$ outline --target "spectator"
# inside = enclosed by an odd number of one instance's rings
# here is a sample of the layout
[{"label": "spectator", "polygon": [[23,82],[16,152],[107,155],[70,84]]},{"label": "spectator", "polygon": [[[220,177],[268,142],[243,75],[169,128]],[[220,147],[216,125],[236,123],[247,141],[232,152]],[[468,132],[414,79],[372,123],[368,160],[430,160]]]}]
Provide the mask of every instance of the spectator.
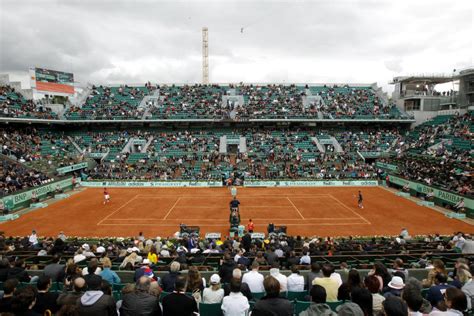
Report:
[{"label": "spectator", "polygon": [[151,282],[149,278],[145,276],[141,276],[137,282],[135,287],[135,291],[124,296],[122,302],[120,309],[120,315],[127,316],[139,315],[144,316],[157,316],[162,315],[161,309],[159,303],[159,299],[155,296],[149,294]]},{"label": "spectator", "polygon": [[61,264],[59,264],[61,258],[58,254],[54,255],[52,259],[52,263],[49,264],[44,267],[43,274],[46,276],[50,277],[52,282],[63,281],[65,273],[65,265]]},{"label": "spectator", "polygon": [[224,295],[224,291],[221,287],[220,280],[220,278],[218,274],[213,274],[210,278],[210,285],[209,287],[204,289],[203,294],[203,303],[213,304],[214,303],[221,303],[223,299]]},{"label": "spectator", "polygon": [[7,258],[3,257],[5,258],[0,259],[0,282],[4,282],[7,280],[10,268],[10,263]]},{"label": "spectator", "polygon": [[54,314],[60,309],[57,303],[58,295],[57,293],[53,293],[49,291],[52,285],[51,277],[45,276],[40,276],[37,282],[37,288],[36,303],[33,310],[40,314],[44,314],[46,310],[50,311]]},{"label": "spectator", "polygon": [[172,293],[164,297],[162,302],[163,312],[163,316],[173,316],[177,315],[188,316],[192,316],[199,311],[198,310],[196,302],[192,297],[186,296],[185,292],[186,286],[186,277],[182,275],[175,275],[175,283],[174,287],[176,290]]},{"label": "spectator", "polygon": [[259,293],[264,292],[264,289],[263,284],[264,278],[262,274],[258,272],[259,268],[259,266],[258,262],[254,260],[252,263],[251,268],[252,270],[244,274],[242,279],[242,283],[246,283],[252,293]]},{"label": "spectator", "polygon": [[447,288],[444,297],[444,302],[446,306],[447,310],[445,311],[435,310],[429,314],[431,316],[454,316],[463,315],[467,308],[467,302],[466,295],[460,290],[456,288],[452,287],[451,288]]},{"label": "spectator", "polygon": [[351,292],[351,298],[352,302],[357,304],[360,307],[364,314],[364,316],[372,316],[373,314],[373,299],[371,294],[370,291],[364,288],[358,287],[354,287]]},{"label": "spectator", "polygon": [[86,289],[86,284],[85,280],[81,277],[77,277],[72,281],[73,283],[73,291],[70,291],[63,293],[60,294],[57,300],[57,304],[60,306],[67,305],[75,305],[78,300],[84,293]]},{"label": "spectator", "polygon": [[404,287],[404,282],[402,278],[398,276],[393,276],[387,287],[387,288],[384,289],[384,297],[386,298],[390,296],[395,296],[400,297],[402,291]]},{"label": "spectator", "polygon": [[17,290],[14,294],[12,301],[12,311],[15,316],[40,316],[42,315],[33,310],[33,308],[36,302],[36,291],[32,286],[28,286]]},{"label": "spectator", "polygon": [[334,316],[336,315],[326,303],[326,292],[323,286],[317,285],[313,285],[310,291],[311,301],[311,305],[304,311],[299,314],[299,316]]},{"label": "spectator", "polygon": [[355,269],[351,269],[348,274],[347,282],[343,283],[338,289],[338,300],[350,300],[350,295],[351,291],[355,288],[360,288],[362,287],[362,283],[359,272]]},{"label": "spectator", "polygon": [[393,269],[390,272],[393,274],[397,272],[403,273],[404,275],[404,280],[408,278],[408,271],[409,270],[405,269],[403,260],[402,260],[399,258],[398,258],[394,261],[393,265]]},{"label": "spectator", "polygon": [[443,261],[439,259],[434,259],[432,263],[433,267],[428,273],[428,278],[423,280],[423,286],[426,287],[430,287],[435,284],[435,278],[438,273],[440,273],[446,276],[448,275],[448,273],[446,269]]},{"label": "spectator", "polygon": [[266,277],[264,281],[264,285],[266,296],[256,302],[254,308],[252,312],[252,316],[276,315],[277,316],[292,316],[293,310],[291,303],[285,298],[280,297],[280,289],[281,289],[279,281],[271,275]]},{"label": "spectator", "polygon": [[423,314],[421,311],[423,304],[423,298],[421,294],[420,289],[412,284],[407,282],[402,293],[402,299],[404,300],[408,307],[408,312],[409,316],[420,316]]},{"label": "spectator", "polygon": [[247,315],[247,313],[250,307],[248,300],[240,291],[241,287],[241,283],[239,279],[233,278],[230,283],[230,292],[229,296],[225,296],[223,299],[221,308],[223,312],[224,316],[243,316]]},{"label": "spectator", "polygon": [[444,300],[443,295],[441,291],[451,287],[453,287],[447,284],[447,280],[448,280],[446,275],[442,273],[437,273],[435,277],[435,285],[431,286],[429,289],[426,297],[433,307],[438,307],[438,303],[443,302]]},{"label": "spectator", "polygon": [[195,298],[198,302],[202,300],[202,295],[204,288],[205,287],[203,278],[202,278],[200,273],[196,267],[194,266],[190,266],[188,272],[188,276],[186,292],[192,293],[194,298]]},{"label": "spectator", "polygon": [[229,283],[232,277],[232,273],[234,269],[235,269],[237,265],[235,261],[231,258],[230,254],[226,252],[224,255],[223,262],[220,268],[219,269],[219,276],[220,276],[223,283]]},{"label": "spectator", "polygon": [[[233,271],[231,280],[235,280],[234,279],[239,281],[241,285],[240,292],[245,296],[246,296],[249,301],[252,300],[252,294],[249,287],[247,283],[245,283],[241,282],[242,276],[242,271],[238,268],[237,268],[233,270]],[[230,284],[225,284],[224,289],[225,296],[227,296],[231,293]]]},{"label": "spectator", "polygon": [[408,309],[406,304],[399,297],[393,296],[389,296],[383,303],[383,311],[385,316],[408,316]]},{"label": "spectator", "polygon": [[303,292],[304,290],[305,285],[304,280],[305,282],[304,277],[299,274],[299,271],[297,266],[296,265],[292,265],[291,270],[292,273],[288,277],[287,279],[288,291],[297,292]]},{"label": "spectator", "polygon": [[19,284],[18,280],[14,278],[6,281],[3,285],[3,295],[1,299],[0,300],[0,313],[8,313],[12,311],[12,302],[14,293],[17,288]]},{"label": "spectator", "polygon": [[337,307],[338,316],[364,316],[364,314],[362,310],[359,306],[358,304],[351,302],[347,302]]},{"label": "spectator", "polygon": [[106,294],[101,290],[102,282],[102,278],[98,276],[94,275],[90,275],[91,277],[87,283],[88,289],[81,297],[77,302],[78,310],[79,315],[90,316],[113,316],[117,315],[117,312],[114,300],[110,295]]},{"label": "spectator", "polygon": [[323,277],[321,278],[316,278],[314,279],[312,284],[315,285],[320,285],[325,288],[327,296],[327,300],[328,302],[332,302],[337,301],[337,297],[339,285],[337,281],[333,278],[331,278],[331,276],[334,271],[333,266],[330,264],[324,264],[322,268]]},{"label": "spectator", "polygon": [[19,259],[14,262],[14,263],[13,267],[8,270],[8,274],[7,279],[14,278],[21,282],[30,282],[30,277],[27,272],[25,268],[25,263],[23,259]]},{"label": "spectator", "polygon": [[287,292],[288,288],[288,283],[287,276],[280,273],[279,264],[278,260],[273,262],[272,267],[270,270],[270,275],[278,280],[280,285],[280,292]]},{"label": "spectator", "polygon": [[308,279],[306,281],[307,287],[311,288],[313,281],[316,278],[320,278],[323,276],[321,272],[321,268],[319,264],[320,263],[314,262],[311,265],[311,271],[309,272],[308,273],[306,278]]},{"label": "spectator", "polygon": [[175,284],[177,276],[180,275],[180,263],[175,261],[173,261],[170,265],[170,272],[163,277],[162,281],[162,285],[163,291],[167,292],[171,292],[175,290]]},{"label": "spectator", "polygon": [[378,278],[374,275],[370,275],[372,276],[367,276],[364,281],[366,288],[370,291],[372,295],[373,313],[374,314],[376,315],[382,311],[382,304],[385,299],[386,298],[379,293],[380,286],[380,282]]},{"label": "spectator", "polygon": [[111,270],[112,264],[109,258],[107,257],[106,257],[102,259],[103,269],[100,273],[100,277],[101,275],[102,279],[110,283],[111,284],[120,284],[121,280],[119,276],[118,276],[116,272]]}]

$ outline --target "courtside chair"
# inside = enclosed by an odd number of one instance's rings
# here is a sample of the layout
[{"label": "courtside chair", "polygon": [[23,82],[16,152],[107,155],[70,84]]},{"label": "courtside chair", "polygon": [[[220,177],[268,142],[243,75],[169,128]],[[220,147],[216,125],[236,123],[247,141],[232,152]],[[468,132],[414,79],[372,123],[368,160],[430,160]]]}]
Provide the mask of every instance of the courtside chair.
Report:
[{"label": "courtside chair", "polygon": [[204,303],[200,302],[199,305],[199,314],[202,316],[221,316],[223,315],[221,307],[221,303],[209,304]]}]

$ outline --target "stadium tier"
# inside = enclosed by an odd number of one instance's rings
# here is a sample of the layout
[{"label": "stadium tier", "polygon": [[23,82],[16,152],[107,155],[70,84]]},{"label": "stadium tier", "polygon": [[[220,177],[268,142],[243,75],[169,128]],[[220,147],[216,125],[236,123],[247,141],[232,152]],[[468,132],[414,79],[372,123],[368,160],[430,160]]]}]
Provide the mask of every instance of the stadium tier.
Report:
[{"label": "stadium tier", "polygon": [[[147,84],[143,86],[91,86],[83,104],[73,105],[69,103],[61,118],[68,121],[89,120],[210,120],[217,121],[221,120],[240,121],[265,119],[270,120],[292,119],[301,120],[399,120],[411,121],[410,117],[399,111],[397,107],[382,100],[373,87],[345,86],[271,85],[170,85],[155,85]],[[5,86],[1,88],[1,116],[14,118],[59,119],[60,117],[49,108],[35,105],[32,101],[28,101],[12,88]]]},{"label": "stadium tier", "polygon": [[[73,188],[77,181],[103,187],[107,183],[196,184],[241,185],[262,183],[271,186],[284,182],[339,183],[350,186],[354,183],[384,183],[423,199],[422,203],[434,203],[474,216],[469,204],[458,203],[472,199],[472,111],[462,115],[439,116],[410,130],[411,120],[395,107],[384,103],[372,87],[283,85],[233,85],[153,86],[148,84],[142,87],[114,87],[94,86],[82,106],[70,106],[59,115],[38,107],[6,86],[2,91],[2,103],[0,193],[5,220],[21,207],[44,207],[41,202],[71,198],[63,191]],[[167,218],[174,208],[191,209],[194,215],[185,220],[221,223],[219,218],[199,219],[200,214],[183,201],[218,213],[217,200],[228,199],[213,193],[212,197],[166,196],[147,195],[157,211],[171,198],[168,213],[161,217],[143,215],[145,208],[136,194],[96,223],[84,210],[84,220],[93,228],[129,225],[140,228],[142,216],[149,228],[157,220],[157,229],[174,225],[181,230],[171,238],[145,238],[142,233],[134,238],[77,239],[64,236],[39,238],[35,232],[24,238],[0,236],[0,288],[6,293],[48,292],[53,299],[48,307],[53,313],[68,308],[64,301],[92,295],[100,284],[110,310],[116,311],[115,301],[122,303],[118,310],[125,315],[140,294],[140,309],[150,302],[165,315],[174,294],[179,295],[203,315],[220,315],[227,307],[227,294],[239,290],[248,310],[257,315],[266,301],[277,302],[284,308],[286,316],[299,315],[315,308],[315,288],[324,293],[327,316],[341,304],[358,308],[356,291],[383,301],[401,294],[400,287],[413,288],[409,293],[423,303],[425,313],[440,306],[430,292],[441,280],[459,295],[470,295],[474,240],[468,235],[410,237],[405,228],[399,236],[327,238],[286,235],[286,226],[267,225],[268,234],[251,234],[252,226],[233,225],[234,213],[229,216],[231,238],[221,238],[219,233],[197,237],[195,227],[178,224],[179,218]],[[352,230],[359,225],[372,225],[367,219],[330,194],[312,194],[279,197],[278,193],[254,202],[260,218],[254,218],[260,230],[265,217],[261,203],[279,199],[283,204],[275,203],[275,214],[299,214],[299,218],[288,218],[289,225],[350,225]],[[308,208],[327,207],[336,203],[328,219]],[[89,315],[90,305],[77,302],[78,314]],[[381,304],[364,307],[367,315],[380,312]],[[103,206],[108,208],[109,192],[105,189]],[[34,310],[43,314],[46,303],[40,303]],[[303,202],[302,212],[292,199]],[[103,204],[95,200],[93,212]],[[269,280],[279,280],[273,288]],[[113,217],[119,210],[126,214]],[[125,218],[137,212],[142,215]],[[171,293],[177,289],[185,294]],[[351,297],[353,303],[343,303]],[[433,197],[432,191],[442,192]]]}]

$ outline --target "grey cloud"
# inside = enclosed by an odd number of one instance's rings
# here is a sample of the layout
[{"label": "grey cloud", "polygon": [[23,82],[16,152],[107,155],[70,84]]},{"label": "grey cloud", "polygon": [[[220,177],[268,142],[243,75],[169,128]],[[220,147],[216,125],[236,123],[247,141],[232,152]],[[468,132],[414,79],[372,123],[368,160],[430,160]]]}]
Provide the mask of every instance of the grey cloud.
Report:
[{"label": "grey cloud", "polygon": [[[151,1],[73,0],[67,1],[39,0],[1,0],[0,5],[0,71],[24,71],[32,65],[74,72],[79,81],[115,82],[199,82],[201,78],[201,26],[209,26],[211,74],[221,82],[252,81],[281,81],[293,80],[298,82],[328,80],[340,82],[345,81],[374,81],[385,84],[394,73],[425,71],[438,72],[455,66],[472,64],[472,6],[468,0],[454,1],[443,0],[407,2],[356,0],[317,1],[234,1]],[[342,62],[346,65],[355,65],[368,71],[353,73],[346,67],[339,67]],[[439,69],[421,69],[427,65]],[[308,64],[294,63],[304,59]],[[307,67],[317,67],[309,72]]]}]

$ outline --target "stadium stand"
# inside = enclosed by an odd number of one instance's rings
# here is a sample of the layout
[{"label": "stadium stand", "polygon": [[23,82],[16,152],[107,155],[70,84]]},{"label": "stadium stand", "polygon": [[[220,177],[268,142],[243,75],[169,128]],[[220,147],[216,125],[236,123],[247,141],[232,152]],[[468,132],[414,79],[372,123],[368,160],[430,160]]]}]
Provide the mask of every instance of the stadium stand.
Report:
[{"label": "stadium stand", "polygon": [[14,89],[8,86],[0,86],[0,117],[21,118],[29,118],[52,119],[58,119],[57,113],[52,112],[49,108],[40,106],[36,106],[32,100],[28,100],[24,98],[21,94],[17,93]]},{"label": "stadium stand", "polygon": [[[62,233],[55,237],[41,238],[34,232],[25,238],[0,236],[0,247],[3,257],[0,263],[0,284],[6,295],[0,301],[2,312],[21,312],[22,306],[5,304],[13,293],[13,301],[28,290],[51,293],[57,299],[52,307],[61,310],[80,303],[80,298],[88,295],[84,283],[93,289],[95,277],[102,286],[96,289],[115,302],[117,311],[124,312],[131,300],[139,298],[142,305],[150,301],[166,310],[166,296],[172,292],[180,275],[188,280],[182,291],[201,308],[201,313],[207,313],[210,308],[205,288],[212,290],[225,289],[214,301],[216,313],[224,306],[232,276],[247,286],[241,286],[242,293],[249,296],[248,308],[258,310],[265,308],[263,302],[272,298],[272,291],[268,284],[272,279],[288,291],[275,294],[292,307],[282,315],[296,315],[314,304],[326,304],[333,310],[351,295],[354,303],[362,309],[366,306],[357,300],[355,292],[366,288],[386,301],[394,295],[410,304],[415,294],[422,302],[416,308],[424,313],[443,308],[432,295],[439,287],[435,280],[447,277],[446,286],[465,301],[463,310],[467,310],[467,301],[472,299],[471,285],[473,238],[468,235],[410,237],[336,238],[304,238],[272,234],[265,240],[252,240],[248,234],[243,237],[224,240],[198,239],[192,236],[166,239],[158,238],[147,239],[142,235],[129,239],[86,239],[68,238]],[[331,290],[325,279],[333,280],[336,290],[334,298],[330,299]],[[325,293],[322,301],[315,301],[316,288]],[[293,285],[295,281],[301,279],[302,289],[295,293]],[[371,304],[369,315],[381,307]],[[235,273],[234,269],[242,270],[243,279]],[[303,257],[309,257],[311,262],[304,261]],[[320,281],[327,285],[319,287]],[[261,294],[257,289],[265,289]]]},{"label": "stadium stand", "polygon": [[[143,86],[94,86],[84,105],[69,107],[62,121],[53,113],[45,112],[7,87],[2,88],[2,115],[7,117],[52,119],[67,125],[30,124],[26,127],[10,122],[0,128],[1,156],[1,197],[60,179],[57,168],[87,161],[88,168],[73,173],[90,180],[222,180],[234,176],[234,185],[246,180],[276,180],[383,179],[386,173],[375,164],[380,161],[397,167],[391,174],[466,196],[472,196],[472,112],[462,115],[439,116],[411,130],[397,123],[407,118],[397,108],[382,101],[371,87],[349,86],[261,85],[215,85],[153,86],[148,83]],[[178,274],[185,276],[192,285],[183,290],[203,313],[219,314],[227,305],[221,297],[211,305],[203,291],[208,284],[216,290],[220,284],[226,297],[237,279],[232,277],[234,268],[242,269],[249,289],[257,285],[260,291],[252,293],[242,289],[251,310],[266,310],[263,301],[281,298],[291,309],[290,315],[327,303],[328,311],[344,303],[355,288],[368,288],[372,294],[387,298],[400,293],[400,281],[407,285],[413,295],[428,298],[422,312],[427,313],[433,308],[442,308],[427,293],[435,288],[434,280],[449,271],[449,284],[472,299],[470,290],[474,242],[470,235],[410,237],[406,235],[366,238],[359,237],[311,238],[272,234],[265,240],[253,239],[245,232],[243,237],[214,240],[184,235],[171,238],[85,239],[59,237],[6,237],[0,234],[0,290],[14,287],[13,300],[29,291],[45,291],[76,299],[85,295],[81,282],[96,284],[90,277],[92,270],[104,280],[102,290],[109,302],[118,303],[117,311],[124,312],[139,295],[164,310]],[[78,120],[142,120],[148,122],[153,119],[180,121],[200,119],[226,122],[215,124],[112,124],[71,123]],[[334,297],[317,304],[313,279],[324,279],[323,271],[332,275],[339,289]],[[330,124],[279,124],[289,119],[343,120],[350,123]],[[258,270],[268,279],[272,277],[283,283],[286,292],[273,294],[269,283],[257,278]],[[247,120],[277,120],[278,124],[247,124]],[[51,310],[71,308],[61,300]],[[13,304],[8,311],[20,313],[21,306]],[[376,285],[369,287],[371,280],[365,275],[375,275]],[[326,294],[331,295],[331,289],[322,287]],[[297,286],[303,286],[303,291],[294,292]]]},{"label": "stadium stand", "polygon": [[125,85],[119,87],[93,86],[90,94],[85,104],[80,107],[72,106],[65,115],[68,120],[128,120],[141,119],[145,110],[139,107],[141,100],[151,91],[151,87],[147,86],[135,87],[129,87]]}]

